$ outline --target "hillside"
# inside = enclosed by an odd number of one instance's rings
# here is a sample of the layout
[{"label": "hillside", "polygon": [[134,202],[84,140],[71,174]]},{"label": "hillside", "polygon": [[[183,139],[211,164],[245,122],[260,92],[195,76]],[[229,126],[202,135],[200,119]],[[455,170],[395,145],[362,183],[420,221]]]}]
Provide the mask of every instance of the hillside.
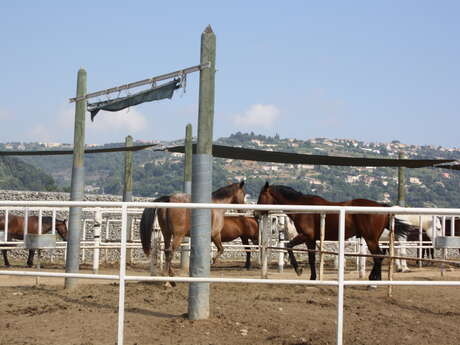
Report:
[{"label": "hillside", "polygon": [[[267,180],[273,183],[287,184],[305,193],[317,194],[331,200],[344,200],[354,198],[365,198],[392,203],[396,203],[397,193],[397,168],[316,166],[237,161],[215,158],[213,169],[213,183],[216,188],[236,179],[246,178],[248,194],[255,200],[262,185]],[[460,149],[427,146],[408,145],[395,141],[388,143],[367,143],[350,139],[334,139],[318,138],[306,140],[263,136],[252,133],[237,133],[227,137],[218,139],[216,143],[226,145],[277,151],[343,156],[395,158],[401,150],[410,158],[443,158],[460,160]],[[134,153],[134,196],[155,196],[182,190],[183,172],[182,154],[170,154],[154,151],[150,149]],[[435,168],[406,169],[407,185],[407,205],[415,207],[431,206],[444,207],[458,207],[460,203],[459,185],[460,176],[458,172]],[[86,188],[88,192],[118,194],[122,193],[123,153],[88,154],[85,159],[86,175]],[[72,160],[71,156],[22,157],[20,158],[53,176],[60,188],[68,189],[70,183]],[[44,149],[43,145],[36,144],[8,144],[10,149],[20,145],[25,149]],[[178,145],[183,141],[160,143],[164,145]]]},{"label": "hillside", "polygon": [[16,158],[10,157],[0,157],[0,189],[18,190],[37,191],[54,191],[58,189],[52,177],[30,164],[24,162]]}]

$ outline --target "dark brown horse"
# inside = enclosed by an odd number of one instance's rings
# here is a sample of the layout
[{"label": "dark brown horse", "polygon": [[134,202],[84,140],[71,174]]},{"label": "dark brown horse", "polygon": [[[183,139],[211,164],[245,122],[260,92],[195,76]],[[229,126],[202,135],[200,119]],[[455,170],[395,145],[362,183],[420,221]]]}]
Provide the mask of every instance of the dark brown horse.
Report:
[{"label": "dark brown horse", "polygon": [[[238,238],[241,238],[242,244],[248,246],[249,244],[249,240],[251,240],[252,244],[257,245],[258,243],[259,229],[258,223],[254,217],[238,216],[224,216],[224,223],[223,227],[221,231],[221,242],[230,242]],[[245,268],[250,270],[251,266],[251,253],[249,247],[245,247],[246,251],[246,259]]]},{"label": "dark brown horse", "polygon": [[[158,214],[158,220],[164,239],[165,263],[166,261],[165,270],[170,276],[174,276],[171,261],[176,250],[180,245],[184,236],[189,236],[191,224],[191,209],[185,208],[162,208],[157,210],[152,208],[146,208],[143,212],[140,224],[140,235],[144,253],[149,256],[151,249],[151,235],[156,215]],[[245,198],[244,181],[220,188],[212,193],[212,202],[224,204],[243,204]],[[211,215],[212,221],[211,238],[218,250],[212,262],[215,263],[224,250],[221,242],[221,232],[224,222],[225,209],[212,209]],[[155,202],[187,203],[191,202],[191,197],[187,194],[180,193],[167,196],[163,196],[155,200]]]},{"label": "dark brown horse", "polygon": [[[10,241],[14,239],[20,240],[24,240],[24,217],[22,216],[9,215],[8,220],[8,230],[7,241]],[[28,228],[27,232],[31,234],[38,234],[39,220],[39,216],[28,216]],[[60,220],[56,219],[55,226],[57,232],[63,240],[67,240],[67,229],[66,220]],[[44,234],[49,233],[52,229],[52,217],[42,217],[42,233]],[[35,250],[31,249],[30,248],[27,263],[28,267],[32,267]],[[5,231],[5,216],[0,216],[0,230]],[[7,256],[7,250],[2,250],[4,261],[6,267],[10,266]]]},{"label": "dark brown horse", "polygon": [[[305,195],[287,186],[275,185],[270,186],[267,181],[261,191],[258,200],[258,204],[306,205],[352,206],[365,206],[378,207],[389,206],[371,200],[363,199],[355,199],[343,202],[331,202],[318,196],[312,195]],[[380,237],[383,231],[389,224],[389,216],[384,214],[346,214],[345,221],[345,239],[355,235],[355,236],[364,238],[371,253],[379,255],[382,253],[378,243]],[[320,240],[320,214],[314,214],[301,213],[288,215],[293,221],[297,231],[298,235],[287,244],[288,249],[305,242],[310,251],[308,255],[311,272],[310,280],[316,280],[316,275],[315,256],[316,240]],[[339,214],[330,214],[326,216],[325,229],[325,240],[338,241]],[[374,266],[369,277],[370,280],[381,280],[381,264],[383,259],[378,257],[374,257]],[[292,251],[288,251],[291,263],[299,276],[302,272]],[[396,225],[396,233],[400,227]]]}]

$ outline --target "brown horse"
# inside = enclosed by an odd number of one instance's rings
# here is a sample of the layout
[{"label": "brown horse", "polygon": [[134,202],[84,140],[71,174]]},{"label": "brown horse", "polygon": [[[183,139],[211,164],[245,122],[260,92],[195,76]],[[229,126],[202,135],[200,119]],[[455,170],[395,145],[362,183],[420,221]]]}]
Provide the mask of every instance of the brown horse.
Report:
[{"label": "brown horse", "polygon": [[[20,240],[24,240],[24,217],[22,216],[9,215],[8,220],[8,230],[7,241],[10,241],[14,239]],[[38,234],[39,220],[39,216],[28,216],[28,227],[27,232],[31,234]],[[60,220],[56,219],[55,226],[57,232],[63,240],[67,241],[67,229],[66,220]],[[42,233],[44,234],[49,233],[52,229],[52,217],[42,217]],[[30,248],[27,263],[28,267],[32,267],[35,250],[31,249]],[[5,216],[0,216],[0,230],[5,231]],[[7,256],[7,250],[2,250],[4,261],[6,267],[10,266]]]},{"label": "brown horse", "polygon": [[[268,181],[261,190],[258,200],[258,204],[306,205],[352,206],[365,206],[378,207],[389,206],[371,200],[363,199],[355,199],[343,202],[331,202],[318,196],[312,195],[305,195],[287,186],[275,185],[269,186]],[[379,246],[378,241],[383,231],[389,224],[389,216],[385,214],[346,214],[345,221],[345,239],[355,235],[355,236],[364,238],[371,253],[379,255],[382,254]],[[309,262],[311,270],[311,281],[316,279],[315,255],[316,241],[320,239],[320,214],[311,214],[301,213],[297,214],[289,214],[299,234],[286,245],[290,248],[305,242],[309,250]],[[330,214],[326,216],[325,229],[325,240],[338,241],[339,214]],[[374,257],[374,266],[369,277],[370,280],[381,280],[381,264],[383,259],[379,257]],[[300,275],[302,271],[299,267],[295,257],[292,251],[288,251],[290,260],[297,274]],[[396,232],[403,231],[406,229],[398,227],[398,223],[396,220]]]},{"label": "brown horse", "polygon": [[[155,217],[158,212],[158,220],[164,239],[165,263],[166,261],[165,269],[171,277],[175,275],[174,274],[171,263],[174,253],[181,243],[184,236],[189,236],[191,224],[191,209],[185,208],[160,208],[157,213],[155,208],[146,208],[143,212],[140,224],[140,235],[144,253],[149,256],[151,249],[151,236]],[[240,204],[244,203],[245,194],[244,185],[244,181],[220,188],[212,193],[212,202],[224,204]],[[224,250],[221,242],[221,232],[224,222],[224,217],[225,209],[212,209],[211,214],[212,221],[211,238],[218,250],[212,262],[215,263]],[[163,196],[155,200],[155,202],[191,203],[191,196],[187,194],[179,193],[168,196]]]},{"label": "brown horse", "polygon": [[[221,231],[221,242],[230,242],[238,238],[241,238],[243,245],[249,246],[249,240],[251,240],[252,244],[256,245],[258,244],[259,228],[258,223],[254,217],[238,216],[224,216],[224,223],[223,227]],[[249,247],[245,247],[246,251],[246,259],[245,268],[249,270],[251,267],[251,253]]]}]

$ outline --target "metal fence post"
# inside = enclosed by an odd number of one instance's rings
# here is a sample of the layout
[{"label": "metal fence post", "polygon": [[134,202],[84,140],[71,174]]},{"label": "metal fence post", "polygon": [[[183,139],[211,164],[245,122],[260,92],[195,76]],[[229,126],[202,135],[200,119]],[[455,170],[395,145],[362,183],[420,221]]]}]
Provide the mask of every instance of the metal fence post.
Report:
[{"label": "metal fence post", "polygon": [[119,299],[118,322],[118,332],[117,345],[123,345],[124,337],[124,330],[125,298],[125,287],[126,265],[126,255],[127,233],[127,205],[123,204],[121,211],[122,211],[121,237],[120,260],[119,283]]},{"label": "metal fence post", "polygon": [[100,253],[101,237],[102,215],[100,208],[96,208],[95,213],[93,230],[94,238],[94,244],[95,248],[93,254],[93,273],[97,274],[99,271]]},{"label": "metal fence post", "polygon": [[337,312],[336,345],[343,345],[343,330],[344,314],[343,316],[344,308],[344,281],[345,261],[345,257],[344,253],[345,249],[345,209],[341,207],[339,215],[339,245],[338,264],[339,262],[338,277]]}]

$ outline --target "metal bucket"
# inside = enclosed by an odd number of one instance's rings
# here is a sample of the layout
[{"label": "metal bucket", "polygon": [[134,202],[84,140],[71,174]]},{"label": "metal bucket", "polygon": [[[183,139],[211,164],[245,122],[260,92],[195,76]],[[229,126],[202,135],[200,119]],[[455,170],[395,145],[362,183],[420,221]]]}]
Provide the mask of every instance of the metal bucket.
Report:
[{"label": "metal bucket", "polygon": [[24,244],[25,248],[30,249],[52,248],[56,248],[56,235],[52,234],[26,234],[24,240]]},{"label": "metal bucket", "polygon": [[435,238],[435,242],[434,247],[440,249],[460,248],[460,237],[450,236],[439,236]]}]

